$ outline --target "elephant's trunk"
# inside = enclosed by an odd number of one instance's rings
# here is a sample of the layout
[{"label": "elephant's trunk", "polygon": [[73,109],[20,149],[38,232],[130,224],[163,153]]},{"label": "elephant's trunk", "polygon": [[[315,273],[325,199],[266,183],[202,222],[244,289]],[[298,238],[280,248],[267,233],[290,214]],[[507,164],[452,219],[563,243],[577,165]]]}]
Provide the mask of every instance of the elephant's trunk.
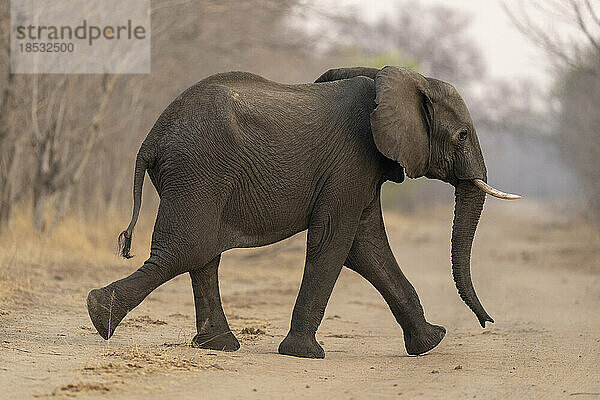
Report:
[{"label": "elephant's trunk", "polygon": [[483,207],[486,194],[477,187],[470,181],[462,180],[456,185],[455,194],[455,209],[451,242],[452,246],[451,252],[452,258],[452,271],[455,284],[459,294],[462,299],[476,315],[482,327],[485,327],[485,322],[488,321],[494,323],[493,319],[489,316],[481,304],[478,298],[472,283],[470,269],[470,260],[472,244],[474,236]]}]

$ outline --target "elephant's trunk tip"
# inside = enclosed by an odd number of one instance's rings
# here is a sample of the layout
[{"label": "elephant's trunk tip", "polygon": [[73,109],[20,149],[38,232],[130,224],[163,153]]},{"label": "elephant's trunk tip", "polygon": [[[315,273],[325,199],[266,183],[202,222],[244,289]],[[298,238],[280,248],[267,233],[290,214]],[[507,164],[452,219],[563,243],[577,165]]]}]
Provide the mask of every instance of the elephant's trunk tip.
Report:
[{"label": "elephant's trunk tip", "polygon": [[485,315],[479,315],[477,316],[481,326],[483,327],[481,328],[485,328],[486,321],[487,322],[493,323],[495,322],[486,312]]}]

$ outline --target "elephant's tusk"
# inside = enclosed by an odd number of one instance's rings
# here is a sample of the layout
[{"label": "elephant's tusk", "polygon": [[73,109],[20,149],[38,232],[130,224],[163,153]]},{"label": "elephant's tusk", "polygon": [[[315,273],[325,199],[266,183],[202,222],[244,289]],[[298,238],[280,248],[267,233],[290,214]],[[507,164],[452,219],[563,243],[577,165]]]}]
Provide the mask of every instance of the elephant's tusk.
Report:
[{"label": "elephant's tusk", "polygon": [[486,183],[480,179],[474,179],[473,182],[476,186],[486,193],[498,198],[512,200],[516,199],[520,199],[521,197],[520,195],[514,194],[505,193],[499,190],[494,188]]}]

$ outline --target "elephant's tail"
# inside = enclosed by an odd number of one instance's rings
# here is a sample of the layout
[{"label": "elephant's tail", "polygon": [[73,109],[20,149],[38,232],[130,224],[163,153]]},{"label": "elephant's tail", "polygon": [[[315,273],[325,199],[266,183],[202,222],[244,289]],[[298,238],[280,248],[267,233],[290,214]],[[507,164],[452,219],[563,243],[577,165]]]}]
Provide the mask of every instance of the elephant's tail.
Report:
[{"label": "elephant's tail", "polygon": [[134,257],[130,253],[132,238],[132,233],[140,212],[142,197],[142,189],[146,171],[148,164],[147,160],[145,160],[140,151],[136,159],[135,173],[134,176],[133,197],[134,201],[132,217],[127,229],[120,234],[118,238],[119,253],[125,258],[130,258]]}]

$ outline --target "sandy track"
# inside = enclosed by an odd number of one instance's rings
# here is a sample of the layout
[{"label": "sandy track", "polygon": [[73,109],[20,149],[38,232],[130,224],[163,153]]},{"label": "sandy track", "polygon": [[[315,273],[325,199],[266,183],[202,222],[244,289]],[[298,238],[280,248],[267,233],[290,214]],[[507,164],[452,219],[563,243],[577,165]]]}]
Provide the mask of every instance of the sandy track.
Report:
[{"label": "sandy track", "polygon": [[461,302],[452,283],[449,265],[450,210],[431,216],[387,217],[388,232],[397,258],[419,293],[428,321],[444,325],[449,331],[442,344],[428,355],[417,357],[406,356],[401,331],[381,297],[365,280],[345,269],[337,284],[318,335],[326,352],[326,360],[309,360],[277,355],[276,348],[285,335],[301,276],[304,246],[302,235],[267,248],[251,250],[235,250],[224,255],[221,270],[221,285],[226,313],[242,347],[237,353],[225,353],[201,350],[187,346],[194,334],[193,298],[188,276],[181,276],[162,286],[126,318],[109,343],[102,340],[92,327],[85,308],[85,296],[90,288],[101,286],[130,272],[114,266],[94,267],[86,263],[20,266],[29,274],[31,285],[43,295],[19,295],[3,305],[0,317],[0,398],[71,396],[113,398],[229,398],[373,398],[600,398],[600,239],[591,230],[550,217],[546,210],[520,204],[489,201],[474,245],[473,276],[481,301],[497,323],[482,331],[471,311]]}]

